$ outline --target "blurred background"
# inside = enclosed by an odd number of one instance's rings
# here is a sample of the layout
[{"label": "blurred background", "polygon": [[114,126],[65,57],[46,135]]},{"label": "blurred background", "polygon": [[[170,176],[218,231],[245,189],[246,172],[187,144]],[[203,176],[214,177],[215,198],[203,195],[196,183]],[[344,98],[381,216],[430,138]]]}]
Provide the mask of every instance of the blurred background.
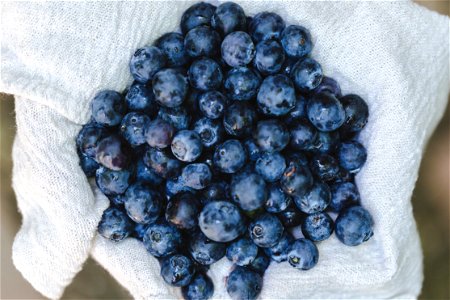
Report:
[{"label": "blurred background", "polygon": [[[449,176],[450,110],[448,106],[445,115],[430,140],[425,152],[421,166],[418,181],[412,198],[414,213],[416,219],[424,253],[425,273],[425,279],[420,299],[450,299],[449,287],[450,281],[449,271],[450,267],[449,230],[449,190],[450,180]],[[0,94],[0,172],[1,226],[1,272],[0,299],[43,299],[21,275],[14,267],[11,257],[11,248],[14,236],[20,226],[21,217],[18,212],[14,193],[11,187],[11,174],[12,166],[11,153],[13,138],[15,133],[14,104],[12,95]],[[65,292],[63,299],[123,299],[132,297],[111,276],[92,260],[89,259],[82,270]],[[442,14],[449,15],[449,1],[418,1],[416,2]]]}]

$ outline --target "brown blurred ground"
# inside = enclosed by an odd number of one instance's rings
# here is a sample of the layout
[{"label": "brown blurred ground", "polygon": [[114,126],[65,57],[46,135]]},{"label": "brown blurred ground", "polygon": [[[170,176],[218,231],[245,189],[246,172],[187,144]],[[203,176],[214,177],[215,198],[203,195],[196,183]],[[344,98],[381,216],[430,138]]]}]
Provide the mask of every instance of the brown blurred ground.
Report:
[{"label": "brown blurred ground", "polygon": [[[449,288],[449,250],[449,142],[450,130],[449,125],[450,111],[448,106],[446,113],[429,143],[421,167],[417,184],[412,201],[424,252],[425,261],[425,279],[422,292],[421,299],[450,299]],[[14,102],[11,96],[0,94],[0,156],[1,242],[1,270],[0,299],[42,299],[41,295],[34,290],[29,283],[25,281],[12,264],[11,255],[11,247],[14,236],[20,225],[20,215],[17,211],[14,193],[11,188],[11,171],[12,167],[11,154],[12,143],[15,131],[14,112]],[[76,277],[74,281],[66,290],[63,299],[119,299],[130,298],[129,294],[105,271],[93,261],[89,259],[82,270]],[[419,3],[443,14],[449,14],[449,1],[419,1]]]}]

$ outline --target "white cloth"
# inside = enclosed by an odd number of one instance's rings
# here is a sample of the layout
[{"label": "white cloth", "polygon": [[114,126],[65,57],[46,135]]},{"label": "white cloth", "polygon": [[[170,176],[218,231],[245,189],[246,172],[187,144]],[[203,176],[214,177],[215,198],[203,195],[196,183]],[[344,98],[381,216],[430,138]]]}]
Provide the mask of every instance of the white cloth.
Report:
[{"label": "white cloth", "polygon": [[[179,297],[178,291],[167,286],[159,276],[159,266],[138,241],[131,239],[115,244],[96,235],[96,226],[108,202],[104,196],[95,196],[79,166],[75,148],[75,137],[82,124],[88,122],[90,99],[100,89],[123,90],[131,81],[127,63],[135,49],[150,43],[162,33],[177,30],[181,14],[192,2],[46,2],[2,2],[1,91],[16,95],[17,134],[13,149],[13,183],[23,222],[13,244],[13,259],[16,267],[36,289],[49,298],[59,298],[90,254],[138,299],[163,299]],[[370,241],[357,247],[348,247],[340,243],[334,236],[318,245],[320,256],[318,266],[307,272],[298,271],[283,263],[272,263],[265,276],[261,299],[298,298],[414,298],[419,294],[423,277],[421,249],[410,201],[425,144],[443,113],[449,88],[448,59],[448,18],[429,11],[409,2],[268,2],[240,2],[249,16],[264,10],[277,12],[290,24],[302,24],[311,30],[314,42],[313,56],[322,64],[325,74],[338,79],[344,93],[358,93],[367,101],[370,108],[370,118],[361,138],[368,151],[368,161],[356,179],[362,198],[362,203],[375,218],[375,234]],[[215,299],[227,298],[223,283],[231,265],[224,259],[212,267],[209,273],[216,285]]]}]

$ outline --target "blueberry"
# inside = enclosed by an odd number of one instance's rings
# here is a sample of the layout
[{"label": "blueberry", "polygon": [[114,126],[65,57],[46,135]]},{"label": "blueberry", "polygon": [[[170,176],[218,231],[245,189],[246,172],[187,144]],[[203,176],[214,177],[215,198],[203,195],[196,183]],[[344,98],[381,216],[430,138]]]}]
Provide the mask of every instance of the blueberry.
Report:
[{"label": "blueberry", "polygon": [[165,215],[168,222],[174,225],[178,228],[187,230],[192,229],[197,226],[198,220],[198,215],[200,211],[199,202],[195,199],[193,194],[189,193],[180,193],[171,199],[171,200],[167,205]]},{"label": "blueberry", "polygon": [[336,97],[341,97],[341,91],[340,86],[337,82],[337,81],[332,78],[325,76],[324,75],[321,82],[312,92],[316,94],[324,92],[332,94]]},{"label": "blueberry", "polygon": [[230,106],[229,106],[224,115],[223,121],[224,127],[227,133],[231,135],[240,137],[248,135],[251,133],[253,124],[256,120],[256,113],[254,109],[250,106],[243,102],[236,102]]},{"label": "blueberry", "polygon": [[225,2],[218,6],[214,14],[211,19],[211,23],[212,27],[220,32],[225,36],[235,31],[246,30],[246,17],[244,12],[241,6],[235,3],[231,2]]},{"label": "blueberry", "polygon": [[156,114],[157,109],[157,105],[155,102],[155,97],[152,88],[150,88],[145,84],[143,84],[136,82],[129,88],[126,94],[125,98],[129,111],[140,111],[152,115]]},{"label": "blueberry", "polygon": [[320,153],[312,157],[310,161],[310,166],[311,170],[314,175],[322,180],[327,181],[331,181],[336,179],[340,172],[338,163],[336,159],[332,156],[324,153]]},{"label": "blueberry", "polygon": [[182,166],[180,162],[165,152],[153,148],[149,148],[146,152],[143,158],[145,165],[151,168],[158,175],[164,178],[164,179],[175,178],[181,173]]},{"label": "blueberry", "polygon": [[259,42],[264,40],[277,39],[281,38],[281,34],[285,27],[285,23],[282,18],[278,15],[274,13],[270,12],[262,12],[255,15],[252,20],[249,26],[249,32],[251,36],[255,42]]},{"label": "blueberry", "polygon": [[213,90],[219,89],[222,83],[223,77],[222,71],[219,65],[213,60],[209,58],[203,57],[193,62],[190,67],[188,73],[190,84],[191,86],[202,91]]},{"label": "blueberry", "polygon": [[343,125],[342,124],[342,129],[351,132],[358,132],[362,130],[368,121],[369,113],[368,107],[366,103],[362,98],[357,95],[351,94],[352,95],[347,95],[339,99],[345,111],[345,121]]},{"label": "blueberry", "polygon": [[121,170],[127,167],[129,164],[130,157],[129,156],[129,150],[125,142],[117,135],[111,135],[99,141],[97,145],[96,152],[95,160],[102,165],[112,170]]},{"label": "blueberry", "polygon": [[292,205],[280,213],[276,214],[282,223],[286,228],[294,227],[300,225],[303,219],[303,214],[294,206]]},{"label": "blueberry", "polygon": [[209,299],[213,296],[214,292],[214,286],[212,280],[208,276],[201,272],[197,272],[189,284],[185,286],[181,289],[184,300],[205,300]]},{"label": "blueberry", "polygon": [[304,220],[301,228],[303,233],[305,237],[313,241],[317,242],[322,241],[330,237],[333,231],[334,226],[333,221],[327,213],[321,212],[319,213],[315,213],[308,216]]},{"label": "blueberry", "polygon": [[256,47],[256,51],[254,63],[256,68],[263,74],[271,74],[278,73],[281,69],[285,59],[285,54],[283,49],[281,45],[277,41],[273,40],[265,40],[258,43]]},{"label": "blueberry", "polygon": [[305,119],[301,118],[291,124],[290,131],[290,145],[292,149],[297,150],[302,150],[306,151],[308,150],[312,150],[318,138],[318,133],[316,129]]},{"label": "blueberry", "polygon": [[288,233],[284,232],[281,238],[277,244],[271,247],[263,249],[269,257],[274,261],[278,263],[283,262],[287,260],[288,254],[290,247],[294,240],[292,236]]},{"label": "blueberry", "polygon": [[280,240],[282,236],[284,228],[282,224],[278,218],[274,215],[267,213],[263,213],[256,218],[249,226],[249,232],[250,236],[254,243],[260,247],[266,248],[275,246]]},{"label": "blueberry", "polygon": [[300,60],[291,67],[290,75],[295,85],[300,91],[305,92],[311,91],[315,89],[321,82],[323,75],[321,66],[318,62],[311,58],[307,58]]},{"label": "blueberry", "polygon": [[200,26],[192,29],[187,33],[185,37],[184,44],[185,50],[190,57],[197,58],[203,56],[211,57],[215,57],[219,52],[221,39],[219,34],[215,31],[205,26]]},{"label": "blueberry", "polygon": [[201,200],[205,203],[216,200],[220,200],[229,199],[229,190],[230,188],[227,182],[222,181],[220,182],[212,183],[202,191],[203,199]]},{"label": "blueberry", "polygon": [[230,186],[231,190],[231,196],[233,200],[242,210],[247,211],[252,211],[257,209],[263,206],[267,198],[267,189],[266,184],[262,177],[258,174],[252,173],[242,172],[244,173],[237,174],[233,176]]},{"label": "blueberry", "polygon": [[331,186],[331,198],[330,207],[333,211],[338,212],[347,207],[359,203],[360,196],[357,187],[354,183],[350,182],[342,182],[340,183],[336,183]]},{"label": "blueberry", "polygon": [[312,42],[310,33],[307,29],[302,26],[294,25],[290,25],[283,30],[281,37],[281,43],[283,46],[284,50],[288,56],[298,58],[306,56],[311,52],[312,46]]},{"label": "blueberry", "polygon": [[246,161],[246,154],[244,148],[241,143],[237,140],[228,140],[220,145],[216,147],[213,158],[214,166],[224,173],[234,173],[243,167]]},{"label": "blueberry", "polygon": [[244,146],[248,154],[248,158],[252,161],[256,161],[262,154],[258,146],[253,139],[248,139],[244,142]]},{"label": "blueberry", "polygon": [[172,141],[171,148],[172,152],[176,158],[184,162],[191,162],[197,159],[201,155],[202,149],[202,144],[200,136],[194,131],[190,130],[182,130],[177,132]]},{"label": "blueberry", "polygon": [[258,122],[254,135],[255,142],[259,147],[261,151],[268,152],[277,152],[282,150],[286,147],[289,142],[289,133],[283,123],[278,120],[274,119],[271,119]]},{"label": "blueberry", "polygon": [[366,161],[367,157],[367,152],[363,145],[356,141],[349,141],[340,144],[338,151],[339,163],[341,167],[348,171],[352,173],[357,173]]},{"label": "blueberry", "polygon": [[213,201],[206,204],[200,214],[199,219],[199,226],[202,232],[210,239],[217,242],[229,242],[244,233],[245,229],[244,219],[239,210],[238,207],[230,202],[220,201]]},{"label": "blueberry", "polygon": [[187,111],[185,107],[181,106],[177,106],[179,107],[170,108],[164,107],[160,107],[158,114],[158,117],[163,120],[171,124],[174,128],[178,130],[187,129],[189,126],[191,117],[190,116]]},{"label": "blueberry", "polygon": [[165,190],[167,199],[170,199],[176,195],[181,193],[184,192],[189,192],[194,194],[195,190],[189,187],[185,186],[184,182],[181,180],[181,176],[176,179],[170,179],[166,180],[166,186]]},{"label": "blueberry", "polygon": [[300,210],[305,213],[310,214],[321,212],[326,209],[329,204],[331,200],[331,194],[329,186],[327,184],[319,182],[315,182],[310,190],[305,193],[305,194],[293,197],[295,203]]},{"label": "blueberry", "polygon": [[288,261],[290,265],[297,269],[304,270],[308,270],[312,268],[317,264],[319,257],[319,253],[317,248],[315,244],[311,241],[307,239],[302,238],[297,240],[291,245],[291,249],[288,254]]},{"label": "blueberry", "polygon": [[232,67],[241,67],[245,66],[251,62],[255,55],[255,47],[251,38],[248,34],[242,31],[237,31],[229,34],[225,37],[221,45],[221,53],[222,57],[227,64]]},{"label": "blueberry", "polygon": [[140,83],[144,84],[150,81],[156,73],[165,66],[166,62],[166,57],[161,49],[154,46],[149,46],[136,50],[131,58],[129,66],[130,68],[130,72],[136,81]]},{"label": "blueberry", "polygon": [[221,243],[213,241],[207,238],[201,231],[194,233],[191,237],[189,241],[189,252],[195,261],[202,265],[210,265],[216,262],[225,256],[227,246],[225,243]]},{"label": "blueberry", "polygon": [[280,180],[281,188],[282,186],[283,191],[289,195],[293,196],[302,195],[311,188],[313,182],[313,178],[307,166],[301,165],[293,161],[291,161],[285,170]]},{"label": "blueberry", "polygon": [[204,25],[209,25],[211,21],[211,17],[212,17],[216,9],[214,5],[204,2],[200,2],[193,5],[186,10],[182,15],[180,25],[181,29],[184,34],[193,28],[198,27]]},{"label": "blueberry", "polygon": [[148,144],[152,147],[156,148],[161,149],[168,147],[171,143],[173,135],[175,131],[174,127],[168,122],[158,118],[149,123],[146,133],[146,140]]},{"label": "blueberry", "polygon": [[189,62],[189,58],[185,50],[184,45],[184,38],[182,34],[175,32],[170,32],[163,35],[156,40],[155,44],[165,55],[167,59],[167,65],[170,67],[179,67],[184,65]]},{"label": "blueberry", "polygon": [[143,237],[143,243],[148,252],[152,255],[156,257],[163,257],[174,254],[181,247],[182,243],[182,237],[180,231],[176,227],[165,222],[156,222],[148,226]]},{"label": "blueberry", "polygon": [[95,158],[98,144],[108,134],[107,129],[103,126],[96,123],[88,123],[83,126],[77,136],[76,141],[76,145],[78,150],[83,154],[87,155],[88,157]]},{"label": "blueberry", "polygon": [[271,261],[271,260],[263,251],[259,251],[257,256],[247,267],[252,270],[256,272],[262,276],[265,272],[269,265]]},{"label": "blueberry", "polygon": [[114,207],[110,207],[104,211],[101,219],[98,225],[98,230],[99,234],[106,238],[116,242],[120,241],[127,237],[132,233],[133,229],[133,223],[128,217],[125,212],[119,209]]},{"label": "blueberry", "polygon": [[315,127],[321,131],[329,132],[337,129],[344,123],[345,119],[345,112],[341,104],[338,99],[331,94],[327,93],[319,93],[314,96],[308,101],[307,106],[307,114],[310,121]]},{"label": "blueberry", "polygon": [[265,153],[258,158],[255,165],[255,171],[262,176],[265,181],[270,182],[274,182],[280,179],[286,167],[286,162],[283,156],[276,152],[274,153]]},{"label": "blueberry", "polygon": [[122,120],[120,127],[121,134],[128,142],[132,146],[138,146],[144,144],[146,141],[145,132],[150,123],[150,118],[146,115],[136,112],[131,112],[126,115]]},{"label": "blueberry", "polygon": [[176,107],[180,105],[184,100],[187,94],[188,90],[188,84],[187,79],[182,73],[175,69],[163,69],[155,74],[152,81],[153,85],[153,92],[154,92],[156,101],[161,105],[167,107]]},{"label": "blueberry", "polygon": [[263,114],[267,115],[280,116],[285,115],[294,107],[296,102],[296,98],[294,86],[291,80],[285,75],[280,74],[267,77],[262,83],[258,92],[257,99],[258,108],[260,109]]},{"label": "blueberry", "polygon": [[105,90],[97,93],[92,100],[91,104],[92,114],[93,119],[99,124],[107,126],[114,126],[119,124],[126,111],[126,106],[121,96],[118,92],[110,90]]},{"label": "blueberry", "polygon": [[221,93],[217,91],[209,91],[202,94],[199,98],[199,107],[205,117],[212,119],[218,119],[223,115],[227,101],[226,97]]},{"label": "blueberry", "polygon": [[125,194],[124,205],[128,215],[131,219],[137,223],[147,224],[155,222],[159,216],[162,208],[162,199],[158,192],[152,190],[144,184],[140,183],[135,183],[128,188]]},{"label": "blueberry", "polygon": [[278,184],[274,184],[269,187],[267,200],[266,200],[265,204],[265,208],[267,212],[274,213],[278,213],[283,211],[287,209],[291,203],[292,201],[291,197],[289,195],[285,194],[281,188]]},{"label": "blueberry", "polygon": [[360,244],[370,239],[373,235],[373,220],[369,212],[360,206],[353,206],[341,212],[336,220],[335,227],[336,235],[340,241],[346,245],[351,246],[355,246]]},{"label": "blueberry", "polygon": [[195,273],[195,269],[194,264],[190,258],[180,254],[176,254],[171,256],[167,257],[162,261],[161,268],[161,275],[166,283],[170,285],[180,287],[188,285],[191,281]]},{"label": "blueberry", "polygon": [[124,193],[128,187],[131,181],[132,177],[132,173],[127,170],[115,171],[108,169],[104,167],[101,167],[97,169],[95,174],[96,178],[96,183],[99,188],[106,196],[110,196]]},{"label": "blueberry", "polygon": [[147,231],[149,225],[148,224],[144,224],[134,223],[134,229],[132,235],[132,236],[141,241],[142,241],[146,231]]},{"label": "blueberry", "polygon": [[224,86],[228,96],[233,100],[242,101],[246,101],[251,99],[256,96],[257,91],[261,83],[261,79],[252,69],[245,67],[231,69],[227,74],[225,79]]},{"label": "blueberry", "polygon": [[263,282],[261,275],[254,271],[249,268],[243,267],[238,266],[232,271],[226,279],[226,287],[228,295],[234,300],[241,300],[245,299],[252,300],[257,298],[261,291]]},{"label": "blueberry", "polygon": [[235,241],[229,245],[226,251],[226,255],[229,260],[235,264],[241,266],[245,266],[251,264],[256,257],[258,253],[258,245],[254,244],[252,240],[244,237],[239,239]]},{"label": "blueberry", "polygon": [[222,140],[223,136],[223,127],[220,122],[206,118],[202,118],[195,122],[193,129],[200,137],[200,139],[204,147],[212,147]]},{"label": "blueberry", "polygon": [[96,171],[100,166],[95,160],[85,154],[80,152],[81,151],[77,151],[79,158],[79,164],[81,168],[87,177],[91,177],[95,175]]},{"label": "blueberry", "polygon": [[323,132],[319,131],[318,133],[318,137],[315,142],[314,147],[314,151],[320,152],[323,153],[331,153],[335,151],[340,141],[340,136],[338,132],[336,131],[327,132]]},{"label": "blueberry", "polygon": [[211,182],[212,178],[212,174],[210,169],[208,165],[204,163],[193,163],[195,164],[190,164],[186,166],[182,169],[181,179],[185,186],[198,190],[205,188]]}]

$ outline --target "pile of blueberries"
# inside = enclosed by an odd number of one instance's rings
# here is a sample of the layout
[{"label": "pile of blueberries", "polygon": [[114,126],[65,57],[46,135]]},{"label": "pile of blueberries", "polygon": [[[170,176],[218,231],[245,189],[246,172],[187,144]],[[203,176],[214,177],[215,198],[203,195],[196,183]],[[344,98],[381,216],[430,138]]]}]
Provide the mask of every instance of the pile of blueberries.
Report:
[{"label": "pile of blueberries", "polygon": [[130,71],[135,80],[124,93],[108,90],[98,92],[92,101],[92,117],[90,122],[83,126],[76,140],[81,166],[88,177],[95,177],[98,188],[110,199],[111,205],[104,212],[97,230],[102,236],[116,242],[131,237],[141,240],[149,253],[160,260],[162,278],[170,285],[181,287],[185,299],[209,299],[214,291],[213,283],[206,273],[210,265],[226,256],[235,265],[226,280],[227,293],[234,299],[255,299],[262,289],[262,277],[270,262],[287,262],[296,269],[307,270],[317,265],[319,254],[315,244],[329,238],[333,231],[341,242],[350,246],[358,245],[372,237],[373,222],[370,215],[360,204],[360,196],[353,178],[366,161],[366,149],[355,139],[368,121],[368,106],[362,98],[353,94],[343,96],[337,81],[325,76],[319,63],[310,57],[312,47],[311,36],[306,28],[296,25],[286,26],[280,15],[265,11],[248,18],[239,4],[228,2],[216,7],[207,3],[197,3],[185,11],[181,20],[181,33],[172,32],[162,35],[151,45],[137,50],[130,60]]}]

